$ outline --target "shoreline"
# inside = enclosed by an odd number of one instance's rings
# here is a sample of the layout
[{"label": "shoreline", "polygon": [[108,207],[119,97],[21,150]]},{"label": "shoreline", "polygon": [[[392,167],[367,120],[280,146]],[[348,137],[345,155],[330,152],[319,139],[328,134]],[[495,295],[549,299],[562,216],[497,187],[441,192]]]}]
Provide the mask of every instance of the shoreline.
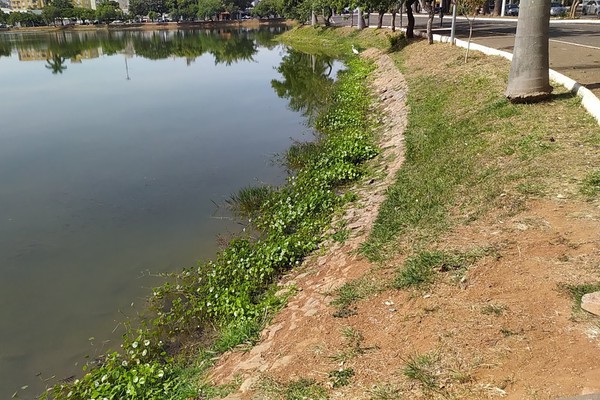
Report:
[{"label": "shoreline", "polygon": [[35,33],[58,32],[64,31],[71,32],[128,31],[143,31],[166,30],[183,30],[206,29],[240,27],[255,28],[268,25],[283,25],[290,26],[295,25],[293,21],[285,19],[254,19],[250,20],[209,21],[188,22],[182,23],[173,22],[165,23],[142,23],[115,25],[104,24],[92,25],[41,26],[37,27],[3,28],[0,32],[15,33]]}]

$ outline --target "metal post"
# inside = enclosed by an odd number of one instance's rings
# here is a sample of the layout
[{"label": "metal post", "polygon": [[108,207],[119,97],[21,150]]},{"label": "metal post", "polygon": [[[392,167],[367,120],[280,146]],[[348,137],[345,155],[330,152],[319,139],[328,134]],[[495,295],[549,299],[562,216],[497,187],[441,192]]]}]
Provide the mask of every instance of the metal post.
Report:
[{"label": "metal post", "polygon": [[500,15],[503,17],[505,16],[506,0],[502,0],[501,13]]},{"label": "metal post", "polygon": [[456,0],[452,1],[452,18],[451,31],[451,35],[450,40],[453,45],[455,44],[455,29],[457,13],[457,9]]}]

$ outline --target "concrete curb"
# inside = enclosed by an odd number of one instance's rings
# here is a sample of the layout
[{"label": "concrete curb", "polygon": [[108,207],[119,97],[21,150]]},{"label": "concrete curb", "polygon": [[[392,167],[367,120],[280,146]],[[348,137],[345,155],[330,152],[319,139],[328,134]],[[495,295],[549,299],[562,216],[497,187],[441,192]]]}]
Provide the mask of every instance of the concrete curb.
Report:
[{"label": "concrete curb", "polygon": [[[590,115],[592,115],[600,125],[600,101],[591,91],[574,80],[554,70],[550,69],[549,74],[551,80],[561,85],[574,94],[580,97],[582,105]],[[500,56],[512,61],[512,53],[506,52],[478,44],[472,42],[469,46],[467,41],[456,39],[455,42],[456,46],[464,48],[468,46],[470,50],[478,51],[488,55]],[[433,40],[442,43],[450,43],[450,37],[436,34],[433,34]],[[427,36],[426,32],[414,30],[416,35],[426,38]],[[405,31],[404,27],[402,30]]]}]

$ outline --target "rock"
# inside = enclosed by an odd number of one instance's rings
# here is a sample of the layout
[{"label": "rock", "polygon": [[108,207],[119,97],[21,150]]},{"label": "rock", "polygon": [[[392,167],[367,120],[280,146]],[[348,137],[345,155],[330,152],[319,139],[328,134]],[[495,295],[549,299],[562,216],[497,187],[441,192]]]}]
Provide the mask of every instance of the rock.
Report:
[{"label": "rock", "polygon": [[600,316],[600,291],[586,294],[582,297],[581,304],[581,308],[593,314]]}]

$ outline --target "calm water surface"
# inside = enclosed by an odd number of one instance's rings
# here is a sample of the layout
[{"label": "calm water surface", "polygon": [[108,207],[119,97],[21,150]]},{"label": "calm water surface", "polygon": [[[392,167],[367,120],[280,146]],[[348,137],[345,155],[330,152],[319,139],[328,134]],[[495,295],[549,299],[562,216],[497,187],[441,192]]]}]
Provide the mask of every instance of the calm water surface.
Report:
[{"label": "calm water surface", "polygon": [[46,386],[42,381],[55,375],[57,379],[80,373],[84,356],[106,350],[118,336],[122,314],[131,315],[157,280],[147,274],[176,270],[215,255],[217,235],[238,231],[240,227],[220,205],[241,187],[262,182],[277,184],[285,179],[285,170],[273,162],[275,154],[285,151],[294,140],[311,140],[305,120],[320,99],[316,89],[331,83],[338,64],[293,52],[268,41],[274,32],[222,31],[155,32],[65,33],[46,35],[0,34],[0,399],[10,398],[16,390],[21,398],[31,398]]}]

